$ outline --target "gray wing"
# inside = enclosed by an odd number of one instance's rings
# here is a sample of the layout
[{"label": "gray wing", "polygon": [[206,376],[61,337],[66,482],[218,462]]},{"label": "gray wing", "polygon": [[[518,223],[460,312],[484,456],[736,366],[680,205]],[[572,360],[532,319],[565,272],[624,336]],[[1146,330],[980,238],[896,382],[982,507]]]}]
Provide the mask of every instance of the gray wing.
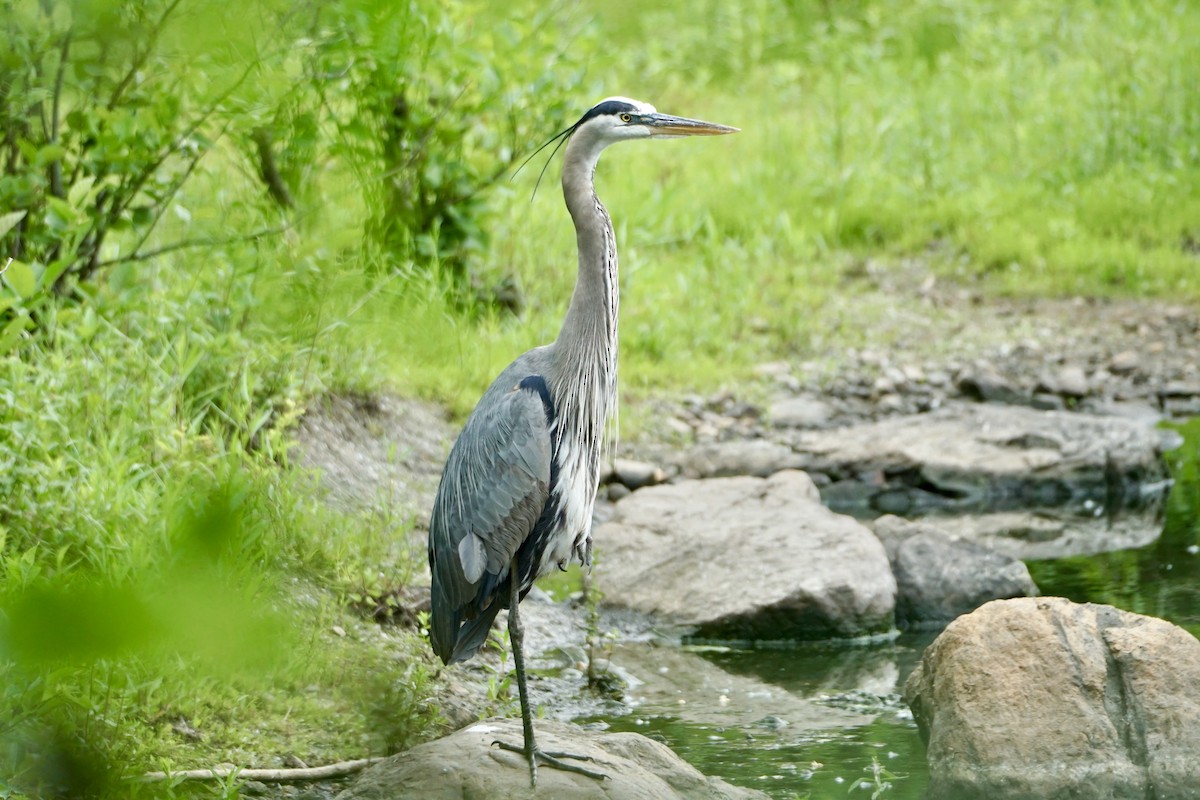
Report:
[{"label": "gray wing", "polygon": [[[429,534],[429,553],[432,581],[431,639],[434,651],[446,664],[470,657],[486,637],[488,627],[504,600],[494,596],[517,551],[533,530],[549,496],[551,448],[547,408],[536,391],[514,387],[510,392],[497,394],[489,390],[468,420],[447,461],[432,513]],[[464,648],[464,638],[478,639]],[[463,624],[479,617],[479,625]]]}]

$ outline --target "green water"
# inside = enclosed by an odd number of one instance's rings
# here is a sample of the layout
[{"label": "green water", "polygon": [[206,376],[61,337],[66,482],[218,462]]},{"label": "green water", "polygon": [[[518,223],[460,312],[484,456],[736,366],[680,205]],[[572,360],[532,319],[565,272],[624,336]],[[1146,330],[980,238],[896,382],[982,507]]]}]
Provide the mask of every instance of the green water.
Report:
[{"label": "green water", "polygon": [[[922,798],[928,781],[924,744],[898,693],[934,634],[904,634],[893,642],[876,646],[744,651],[700,651],[692,654],[706,671],[703,678],[685,689],[657,686],[630,692],[637,704],[629,715],[605,718],[611,730],[634,731],[659,738],[701,771],[741,786],[757,788],[776,798]],[[1176,483],[1167,501],[1162,535],[1146,547],[1091,556],[1031,562],[1028,566],[1043,595],[1067,597],[1079,602],[1096,602],[1167,619],[1200,636],[1200,419],[1180,427],[1186,443],[1168,456]],[[684,654],[630,653],[667,674],[683,669]]]}]

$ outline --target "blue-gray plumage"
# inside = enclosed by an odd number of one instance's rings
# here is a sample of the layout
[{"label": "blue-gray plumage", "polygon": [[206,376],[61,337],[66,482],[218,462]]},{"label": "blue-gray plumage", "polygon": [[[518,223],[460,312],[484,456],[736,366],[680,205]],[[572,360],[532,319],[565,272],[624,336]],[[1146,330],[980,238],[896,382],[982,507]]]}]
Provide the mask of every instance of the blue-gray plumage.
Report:
[{"label": "blue-gray plumage", "polygon": [[617,365],[618,273],[616,243],[610,218],[593,191],[593,174],[601,151],[610,144],[628,139],[733,133],[736,128],[660,114],[649,104],[618,97],[602,101],[556,138],[566,137],[562,182],[565,201],[576,228],[579,261],[577,283],[562,327],[554,343],[527,351],[504,369],[483,395],[453,447],[442,477],[430,522],[429,557],[432,576],[431,642],[435,653],[447,664],[469,659],[483,645],[499,609],[507,608],[525,732],[524,747],[505,746],[526,754],[534,783],[538,761],[600,778],[602,774],[564,763],[536,748],[528,703],[517,605],[540,575],[574,561],[590,565],[592,548],[590,526],[605,435],[615,400]]}]

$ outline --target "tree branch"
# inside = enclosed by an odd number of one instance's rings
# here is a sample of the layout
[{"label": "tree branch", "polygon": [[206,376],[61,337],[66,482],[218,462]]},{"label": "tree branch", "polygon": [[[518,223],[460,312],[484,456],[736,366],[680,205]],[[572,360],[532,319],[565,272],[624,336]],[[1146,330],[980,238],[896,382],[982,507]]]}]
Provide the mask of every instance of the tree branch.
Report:
[{"label": "tree branch", "polygon": [[265,237],[284,233],[292,227],[289,223],[278,227],[261,229],[247,234],[231,237],[200,237],[192,239],[186,239],[146,251],[136,252],[97,263],[98,268],[124,263],[143,261],[171,252],[198,247],[220,246],[240,242],[252,241]]},{"label": "tree branch", "polygon": [[222,780],[232,776],[249,780],[273,782],[313,781],[347,776],[383,759],[377,757],[345,761],[318,767],[279,769],[243,769],[235,767],[223,767],[169,772],[157,771],[145,773],[140,779],[144,782],[158,782],[176,779],[195,780]]}]

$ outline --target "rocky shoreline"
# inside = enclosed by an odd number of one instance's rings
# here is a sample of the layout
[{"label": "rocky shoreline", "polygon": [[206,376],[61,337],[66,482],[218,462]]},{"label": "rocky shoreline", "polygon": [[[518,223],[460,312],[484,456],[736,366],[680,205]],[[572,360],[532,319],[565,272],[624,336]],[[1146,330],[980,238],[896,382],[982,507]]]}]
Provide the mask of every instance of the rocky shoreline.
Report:
[{"label": "rocky shoreline", "polygon": [[[1155,423],[1200,412],[1196,312],[1123,303],[1046,301],[950,304],[931,286],[920,300],[944,317],[991,316],[997,340],[965,342],[952,356],[914,361],[902,346],[882,355],[868,348],[842,352],[840,370],[829,375],[813,364],[763,364],[751,400],[724,392],[712,397],[657,401],[656,425],[636,441],[625,443],[605,480],[595,533],[606,623],[630,631],[669,628],[674,637],[757,644],[879,636],[902,626],[939,628],[996,599],[1034,597],[1038,591],[1020,559],[1098,552],[1148,543],[1162,527],[1157,515],[1170,484],[1162,454],[1176,442]],[[390,504],[424,520],[453,432],[435,409],[412,401],[383,395],[375,398],[331,397],[304,416],[299,429],[299,464],[319,472],[332,501],[355,507]],[[534,602],[528,617],[536,662],[555,665],[565,682],[544,687],[557,696],[577,679],[582,635],[556,636],[555,630],[583,631],[582,608]],[[452,723],[473,720],[471,669],[448,685],[443,698]],[[931,699],[914,699],[932,720]],[[924,731],[936,741],[935,724],[922,722]]]}]

